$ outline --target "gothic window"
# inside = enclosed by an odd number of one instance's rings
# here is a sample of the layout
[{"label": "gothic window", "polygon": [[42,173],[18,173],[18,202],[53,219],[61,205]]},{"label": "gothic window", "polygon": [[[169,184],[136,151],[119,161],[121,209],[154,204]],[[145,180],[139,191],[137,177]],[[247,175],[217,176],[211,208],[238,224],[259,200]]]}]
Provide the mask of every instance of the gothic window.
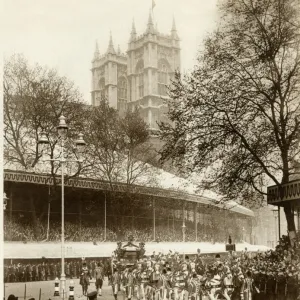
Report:
[{"label": "gothic window", "polygon": [[118,99],[117,108],[120,112],[124,112],[126,109],[127,90],[127,83],[126,78],[122,76],[118,78]]},{"label": "gothic window", "polygon": [[165,60],[160,60],[158,64],[158,94],[162,96],[167,96],[167,92],[168,76],[169,69],[168,66],[168,62]]},{"label": "gothic window", "polygon": [[125,77],[122,77],[118,78],[118,98],[121,99],[126,99],[127,97],[127,85]]},{"label": "gothic window", "polygon": [[144,64],[142,60],[140,60],[137,65],[136,68],[136,74],[138,85],[138,98],[142,98],[144,95]]},{"label": "gothic window", "polygon": [[98,100],[103,100],[105,97],[105,79],[103,78],[102,77],[99,81],[99,85],[100,95],[99,93],[100,99]]}]

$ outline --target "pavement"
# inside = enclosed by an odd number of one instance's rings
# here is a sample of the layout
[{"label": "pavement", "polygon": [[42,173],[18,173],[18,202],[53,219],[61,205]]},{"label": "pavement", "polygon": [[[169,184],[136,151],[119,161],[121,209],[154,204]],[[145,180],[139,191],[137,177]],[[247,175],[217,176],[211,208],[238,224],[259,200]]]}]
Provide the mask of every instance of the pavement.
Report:
[{"label": "pavement", "polygon": [[[8,260],[21,259],[37,259],[43,257],[50,259],[52,258],[61,259],[61,244],[58,242],[28,242],[25,244],[21,242],[3,242],[4,259]],[[224,243],[216,243],[214,244],[206,242],[147,242],[145,246],[146,255],[152,255],[154,251],[158,253],[168,254],[170,250],[174,253],[175,252],[188,255],[197,253],[197,249],[200,249],[202,254],[222,253],[226,252]],[[117,249],[117,242],[98,242],[94,244],[91,242],[65,242],[65,258],[68,259],[85,257],[86,258],[90,258],[111,257],[112,253]],[[271,248],[259,245],[252,245],[245,243],[236,243],[236,251],[239,252],[246,249],[251,252],[259,250],[262,251],[266,251]],[[138,245],[138,241],[133,243]]]},{"label": "pavement", "polygon": [[[11,293],[18,297],[18,299],[26,299],[35,298],[35,300],[39,300],[39,294],[41,289],[41,296],[40,300],[49,300],[47,299],[55,300],[59,300],[63,299],[67,300],[69,296],[69,288],[64,298],[62,294],[54,297],[54,281],[25,282],[19,283],[5,283],[5,298],[6,300]],[[102,296],[97,296],[97,300],[112,300],[114,299],[111,286],[108,286],[108,282],[106,278],[103,284],[102,292]],[[74,283],[74,298],[80,300],[85,300],[88,298],[82,295],[82,288],[79,283],[79,279],[73,279]],[[96,290],[95,285],[95,280],[91,280],[88,289],[88,293]],[[66,286],[69,287],[70,279],[66,279]],[[118,298],[119,300],[123,300],[121,293],[119,293]],[[25,284],[26,286],[26,297],[25,294]]]}]

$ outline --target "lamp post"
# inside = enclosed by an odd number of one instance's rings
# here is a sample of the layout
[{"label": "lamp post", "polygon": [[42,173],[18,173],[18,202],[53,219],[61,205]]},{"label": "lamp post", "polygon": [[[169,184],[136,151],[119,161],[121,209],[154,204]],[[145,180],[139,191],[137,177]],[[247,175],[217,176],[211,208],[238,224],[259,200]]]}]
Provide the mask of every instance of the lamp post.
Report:
[{"label": "lamp post", "polygon": [[185,234],[186,228],[185,221],[183,221],[182,229],[183,237],[183,242],[185,242]]},{"label": "lamp post", "polygon": [[[5,212],[7,204],[7,203],[9,199],[6,195],[5,191],[3,194],[3,209]],[[3,292],[4,300],[5,298],[5,283],[3,279]],[[4,279],[4,270],[3,272],[3,277]]]},{"label": "lamp post", "polygon": [[[61,229],[61,276],[60,281],[61,295],[63,296],[66,291],[66,279],[64,266],[65,262],[65,248],[64,244],[65,240],[64,233],[65,233],[64,222],[64,166],[66,162],[82,162],[80,157],[84,150],[86,144],[83,138],[83,134],[79,134],[79,138],[75,142],[79,155],[79,159],[69,160],[65,159],[64,149],[65,145],[65,141],[67,137],[68,128],[65,117],[62,114],[59,119],[59,125],[57,126],[57,130],[60,142],[60,150],[61,156],[56,159],[42,159],[42,161],[56,161],[60,163],[61,169]],[[49,145],[49,141],[47,137],[45,132],[42,132],[38,141],[38,145],[42,147],[42,155],[45,150],[45,146]]]},{"label": "lamp post", "polygon": [[278,234],[279,239],[278,237],[277,239],[277,219],[279,211],[278,209],[274,208],[272,210],[275,221],[275,228],[274,226],[275,232],[275,246],[276,246],[278,239],[279,241],[280,235],[280,231]]}]

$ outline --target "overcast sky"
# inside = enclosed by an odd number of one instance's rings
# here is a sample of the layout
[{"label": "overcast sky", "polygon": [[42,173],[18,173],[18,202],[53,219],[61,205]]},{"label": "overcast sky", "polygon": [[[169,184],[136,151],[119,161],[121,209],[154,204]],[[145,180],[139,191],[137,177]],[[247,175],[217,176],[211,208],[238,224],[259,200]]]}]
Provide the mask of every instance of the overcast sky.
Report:
[{"label": "overcast sky", "polygon": [[[91,61],[95,47],[95,41],[98,40],[100,53],[103,54],[107,49],[109,38],[109,34],[111,30],[115,49],[119,44],[122,51],[126,52],[132,24],[134,18],[138,35],[145,31],[152,0],[4,0],[3,36],[5,57],[15,53],[22,53],[33,63],[37,63],[58,69],[60,75],[69,77],[78,86],[86,102],[90,103]],[[169,34],[172,26],[172,19],[174,15],[179,36],[181,40],[181,49],[182,71],[188,71],[194,66],[197,51],[205,36],[215,28],[217,23],[217,0],[155,0],[154,15],[154,20],[160,32]]]}]

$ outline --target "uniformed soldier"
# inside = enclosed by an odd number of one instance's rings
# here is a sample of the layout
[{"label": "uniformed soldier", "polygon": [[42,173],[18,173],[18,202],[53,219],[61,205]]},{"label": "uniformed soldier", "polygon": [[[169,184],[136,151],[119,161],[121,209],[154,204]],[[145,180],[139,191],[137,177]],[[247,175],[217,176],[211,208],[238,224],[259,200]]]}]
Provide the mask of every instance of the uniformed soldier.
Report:
[{"label": "uniformed soldier", "polygon": [[231,298],[233,290],[233,277],[231,272],[229,268],[228,269],[227,267],[225,276],[222,281],[223,287],[223,295],[227,300],[231,300]]},{"label": "uniformed soldier", "polygon": [[102,297],[102,288],[104,277],[104,272],[103,268],[100,263],[101,262],[98,262],[94,274],[95,272],[95,283],[97,291],[100,297],[101,295]]},{"label": "uniformed soldier", "polygon": [[25,278],[24,274],[25,276],[25,268],[20,262],[18,265],[18,280],[19,282],[23,282],[25,280],[24,276]]},{"label": "uniformed soldier", "polygon": [[27,273],[28,275],[27,276],[29,281],[32,281],[33,276],[32,272],[33,274],[33,271],[32,264],[29,264],[27,268]]},{"label": "uniformed soldier", "polygon": [[112,288],[115,300],[117,300],[117,295],[120,288],[120,284],[121,280],[120,275],[117,269],[114,269],[113,274],[111,280]]},{"label": "uniformed soldier", "polygon": [[163,291],[162,286],[163,288],[163,280],[160,269],[160,266],[157,262],[154,266],[154,269],[151,275],[150,280],[150,284],[152,288],[152,290],[153,296],[155,300],[162,298],[162,296],[161,292]]},{"label": "uniformed soldier", "polygon": [[275,300],[275,294],[276,282],[275,275],[272,271],[271,269],[267,271],[266,286],[266,298],[271,300]]},{"label": "uniformed soldier", "polygon": [[5,283],[8,282],[8,266],[6,265],[4,265],[4,281]]},{"label": "uniformed soldier", "polygon": [[189,281],[188,288],[188,299],[191,300],[200,300],[201,298],[201,286],[200,277],[199,279],[196,273],[193,273],[191,280]]},{"label": "uniformed soldier", "polygon": [[45,267],[45,263],[43,262],[40,266],[40,280],[45,281],[46,270]]},{"label": "uniformed soldier", "polygon": [[286,296],[286,286],[287,282],[286,281],[286,277],[283,269],[280,269],[277,275],[276,282],[276,287],[275,292],[276,296],[276,300],[285,300]]},{"label": "uniformed soldier", "polygon": [[259,286],[257,286],[259,290],[259,293],[256,294],[258,294],[257,297],[259,300],[264,300],[266,297],[266,273],[265,268],[262,268],[260,271],[260,277],[259,275],[260,280],[259,282]]},{"label": "uniformed soldier", "polygon": [[286,297],[287,300],[296,300],[299,292],[299,287],[297,275],[294,273],[290,272],[286,275],[288,275],[287,280]]},{"label": "uniformed soldier", "polygon": [[65,265],[65,270],[66,278],[70,278],[70,262],[66,262]]},{"label": "uniformed soldier", "polygon": [[244,278],[243,273],[242,273],[240,268],[237,268],[235,271],[235,272],[232,279],[233,285],[232,300],[241,300],[242,298],[242,288],[244,280]]},{"label": "uniformed soldier", "polygon": [[134,275],[132,271],[133,271],[130,267],[128,270],[127,278],[127,282],[126,295],[128,300],[129,300],[133,297],[134,293],[135,279]]},{"label": "uniformed soldier", "polygon": [[128,275],[129,268],[127,267],[126,266],[124,270],[121,274],[121,286],[123,298],[125,300],[127,297],[127,291]]},{"label": "uniformed soldier", "polygon": [[143,271],[142,264],[143,263],[139,262],[135,271],[134,272],[135,279],[136,285],[135,287],[136,291],[137,299],[139,300],[143,298],[144,296],[144,290],[142,286],[142,277]]}]

